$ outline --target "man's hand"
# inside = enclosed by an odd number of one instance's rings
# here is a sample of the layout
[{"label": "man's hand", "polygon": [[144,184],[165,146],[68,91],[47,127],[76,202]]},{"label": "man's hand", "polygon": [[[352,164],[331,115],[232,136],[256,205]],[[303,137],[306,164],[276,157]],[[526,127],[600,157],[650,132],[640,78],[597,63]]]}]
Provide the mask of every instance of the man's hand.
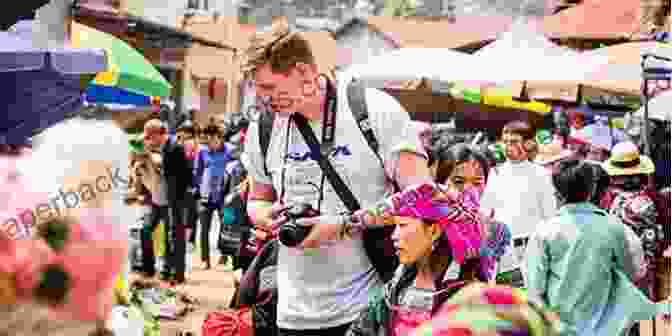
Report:
[{"label": "man's hand", "polygon": [[162,159],[161,154],[157,153],[152,153],[151,155],[151,159],[154,164],[158,166],[160,166],[162,163]]},{"label": "man's hand", "polygon": [[304,248],[315,248],[320,246],[322,242],[339,240],[339,235],[343,227],[343,220],[341,216],[333,215],[325,215],[311,218],[305,218],[297,220],[297,225],[312,226],[312,228],[306,239],[299,245]]},{"label": "man's hand", "polygon": [[270,210],[270,218],[271,220],[258,226],[259,228],[268,232],[276,232],[280,227],[282,225],[287,222],[287,218],[284,214],[289,207],[284,204],[280,202],[275,202]]}]

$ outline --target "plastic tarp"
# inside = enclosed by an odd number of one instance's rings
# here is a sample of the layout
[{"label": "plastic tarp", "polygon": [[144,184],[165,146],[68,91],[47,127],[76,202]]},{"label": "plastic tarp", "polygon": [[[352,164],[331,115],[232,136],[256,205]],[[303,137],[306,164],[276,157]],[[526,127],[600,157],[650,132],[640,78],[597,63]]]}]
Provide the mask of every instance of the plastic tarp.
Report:
[{"label": "plastic tarp", "polygon": [[0,143],[8,143],[12,144],[23,143],[37,130],[46,128],[65,119],[68,114],[77,110],[82,104],[82,75],[104,71],[107,67],[106,54],[101,50],[71,48],[65,45],[58,48],[47,49],[37,46],[32,30],[19,24],[12,32],[0,32],[0,80],[2,91],[0,103],[4,110],[0,118]]},{"label": "plastic tarp", "polygon": [[4,142],[12,144],[23,143],[37,130],[47,128],[65,119],[70,114],[83,105],[81,79],[79,75],[66,75],[51,71],[37,71],[5,72],[0,72],[0,86],[2,90],[0,97],[0,104],[4,110],[0,119],[0,143]]}]

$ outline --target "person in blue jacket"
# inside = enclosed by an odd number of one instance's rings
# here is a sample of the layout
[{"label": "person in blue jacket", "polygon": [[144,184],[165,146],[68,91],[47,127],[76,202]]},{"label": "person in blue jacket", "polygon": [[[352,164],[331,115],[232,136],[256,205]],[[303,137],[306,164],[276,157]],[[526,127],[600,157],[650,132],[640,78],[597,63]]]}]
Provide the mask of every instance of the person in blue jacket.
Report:
[{"label": "person in blue jacket", "polygon": [[[225,142],[223,129],[219,128],[210,128],[212,134],[208,134],[210,141],[208,145],[200,148],[194,167],[194,181],[200,195],[199,216],[199,220],[201,228],[200,240],[202,269],[211,269],[210,250],[210,235],[213,213],[217,212],[220,219],[223,217],[223,204],[226,193],[226,188],[228,179],[228,175],[226,169],[227,164],[232,160],[232,153],[233,149]],[[219,264],[226,264],[227,258],[223,254]]]}]

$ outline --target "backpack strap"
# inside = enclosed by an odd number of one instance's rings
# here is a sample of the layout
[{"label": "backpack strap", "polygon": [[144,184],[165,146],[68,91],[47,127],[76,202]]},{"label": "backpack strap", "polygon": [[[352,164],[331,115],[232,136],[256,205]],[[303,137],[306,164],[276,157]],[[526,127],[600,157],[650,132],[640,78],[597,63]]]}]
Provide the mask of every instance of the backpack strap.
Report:
[{"label": "backpack strap", "polygon": [[[379,143],[373,130],[370,122],[365,92],[366,88],[361,81],[355,79],[350,82],[347,88],[348,104],[355,120],[359,128],[367,143],[377,158],[384,170],[384,161],[379,152]],[[391,179],[396,192],[401,190],[397,182]]]},{"label": "backpack strap", "polygon": [[258,134],[261,153],[263,161],[263,166],[265,174],[270,177],[271,175],[268,169],[266,160],[274,121],[275,114],[269,111],[260,113],[258,128],[259,126],[259,134]]},{"label": "backpack strap", "polygon": [[358,126],[367,143],[383,166],[384,162],[379,153],[379,143],[374,133],[370,123],[367,103],[366,102],[365,89],[366,89],[362,82],[355,79],[349,84],[347,88],[348,104]]}]

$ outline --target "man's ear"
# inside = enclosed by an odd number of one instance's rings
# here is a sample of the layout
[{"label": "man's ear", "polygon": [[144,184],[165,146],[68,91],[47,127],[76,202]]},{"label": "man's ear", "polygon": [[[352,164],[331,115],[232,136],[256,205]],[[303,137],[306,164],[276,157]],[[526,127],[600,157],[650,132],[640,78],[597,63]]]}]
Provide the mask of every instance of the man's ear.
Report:
[{"label": "man's ear", "polygon": [[298,72],[300,76],[305,78],[307,79],[314,80],[317,76],[317,66],[313,64],[309,64],[301,62],[300,62],[296,64],[295,68]]},{"label": "man's ear", "polygon": [[435,241],[439,239],[441,235],[441,231],[442,232],[440,227],[437,223],[433,223],[435,224],[432,224],[432,241]]},{"label": "man's ear", "polygon": [[529,139],[524,142],[525,149],[528,151],[529,151],[535,148],[536,144],[537,145],[534,139]]}]

